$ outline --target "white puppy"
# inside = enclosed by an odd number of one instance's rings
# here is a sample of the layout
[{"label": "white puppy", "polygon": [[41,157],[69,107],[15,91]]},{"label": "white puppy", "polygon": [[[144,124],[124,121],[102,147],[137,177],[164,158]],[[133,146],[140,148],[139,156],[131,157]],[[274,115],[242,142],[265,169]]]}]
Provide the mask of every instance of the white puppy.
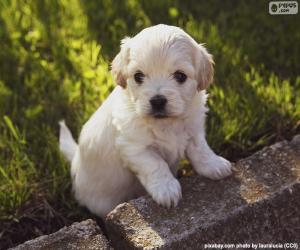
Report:
[{"label": "white puppy", "polygon": [[60,147],[65,156],[72,162],[71,172],[76,199],[94,213],[103,217],[117,205],[127,200],[139,196],[146,190],[157,203],[167,207],[176,206],[182,196],[180,183],[175,177],[177,164],[180,159],[186,156],[190,161],[197,173],[212,179],[221,179],[231,174],[231,166],[230,162],[214,153],[207,144],[205,137],[206,89],[213,79],[213,62],[212,57],[203,46],[198,44],[187,34],[179,28],[165,25],[157,25],[143,30],[133,38],[126,38],[122,41],[120,53],[116,56],[112,63],[112,72],[118,85],[107,99],[88,121],[84,126],[81,132],[78,146],[75,142],[65,124],[61,122],[60,141]]}]

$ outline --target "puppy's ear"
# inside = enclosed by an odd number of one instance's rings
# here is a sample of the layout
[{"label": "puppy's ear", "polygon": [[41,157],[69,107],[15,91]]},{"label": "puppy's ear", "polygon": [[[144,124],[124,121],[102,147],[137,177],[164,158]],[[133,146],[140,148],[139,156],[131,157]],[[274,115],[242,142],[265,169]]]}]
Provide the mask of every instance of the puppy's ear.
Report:
[{"label": "puppy's ear", "polygon": [[123,87],[124,88],[126,88],[126,82],[127,74],[126,76],[127,66],[129,62],[129,58],[130,46],[129,48],[130,38],[128,37],[126,38],[124,38],[121,42],[121,49],[119,53],[117,55],[112,62],[111,69],[112,74],[117,84]]},{"label": "puppy's ear", "polygon": [[198,88],[197,86],[198,91],[206,89],[212,82],[213,80],[214,70],[213,65],[214,67],[214,63],[211,53],[210,55],[202,44],[198,44],[196,50],[197,50],[196,55],[197,78],[198,84]]}]

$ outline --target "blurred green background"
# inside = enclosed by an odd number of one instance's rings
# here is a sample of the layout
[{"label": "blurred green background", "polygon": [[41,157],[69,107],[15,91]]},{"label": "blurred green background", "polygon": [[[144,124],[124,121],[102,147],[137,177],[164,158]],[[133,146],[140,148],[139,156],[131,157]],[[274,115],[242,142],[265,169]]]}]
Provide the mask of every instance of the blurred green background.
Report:
[{"label": "blurred green background", "polygon": [[268,1],[176,1],[164,0],[159,1],[135,0],[124,1],[50,0],[41,1],[11,0],[1,0],[0,7],[0,247],[4,248],[45,233],[49,233],[76,220],[92,216],[88,212],[78,206],[72,197],[70,185],[69,166],[59,153],[58,146],[58,121],[64,117],[76,137],[84,123],[107,96],[114,86],[110,72],[110,62],[119,50],[119,41],[125,36],[133,36],[143,28],[154,24],[163,23],[179,26],[192,35],[198,42],[205,43],[216,63],[214,84],[208,89],[210,96],[208,104],[210,108],[207,123],[207,137],[210,144],[215,151],[233,161],[244,157],[266,145],[282,139],[289,139],[300,130],[300,42],[299,15],[287,16],[271,16],[268,12]]}]

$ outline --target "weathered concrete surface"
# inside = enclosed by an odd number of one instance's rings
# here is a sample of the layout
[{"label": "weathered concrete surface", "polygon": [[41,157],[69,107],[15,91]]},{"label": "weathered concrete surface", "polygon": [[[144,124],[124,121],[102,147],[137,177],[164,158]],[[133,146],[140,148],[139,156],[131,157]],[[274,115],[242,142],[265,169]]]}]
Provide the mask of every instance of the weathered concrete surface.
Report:
[{"label": "weathered concrete surface", "polygon": [[75,223],[68,227],[65,227],[58,231],[52,234],[39,237],[33,240],[28,241],[12,249],[15,250],[65,250],[79,250],[83,249],[85,250],[108,249],[112,249],[109,245],[108,241],[102,233],[100,229],[97,225],[95,221],[90,219],[79,223]]},{"label": "weathered concrete surface", "polygon": [[183,191],[183,198],[178,207],[169,210],[156,205],[150,197],[144,197],[119,205],[106,218],[108,234],[113,245],[117,249],[140,249],[144,248],[181,249],[203,249],[205,243],[271,243],[300,242],[300,134],[290,142],[281,142],[265,148],[252,156],[238,162],[235,166],[235,175],[220,181],[211,181],[207,179],[198,177],[189,177],[181,179]]}]

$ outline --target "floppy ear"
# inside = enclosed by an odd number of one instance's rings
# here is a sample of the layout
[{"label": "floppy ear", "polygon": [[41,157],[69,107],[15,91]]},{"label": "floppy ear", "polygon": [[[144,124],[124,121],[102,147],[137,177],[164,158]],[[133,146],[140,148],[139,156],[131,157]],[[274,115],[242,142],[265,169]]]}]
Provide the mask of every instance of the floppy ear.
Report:
[{"label": "floppy ear", "polygon": [[126,77],[127,66],[129,62],[129,55],[130,49],[129,44],[130,38],[128,37],[126,38],[124,38],[121,42],[121,49],[119,53],[117,55],[112,62],[111,69],[112,74],[117,84],[123,87],[124,88],[126,88],[126,81],[127,75]]},{"label": "floppy ear", "polygon": [[196,61],[197,69],[197,74],[198,88],[197,86],[198,91],[206,89],[212,82],[213,81],[214,69],[213,67],[214,63],[211,53],[210,55],[202,44],[198,44],[197,47],[197,51],[196,55],[197,55]]}]

